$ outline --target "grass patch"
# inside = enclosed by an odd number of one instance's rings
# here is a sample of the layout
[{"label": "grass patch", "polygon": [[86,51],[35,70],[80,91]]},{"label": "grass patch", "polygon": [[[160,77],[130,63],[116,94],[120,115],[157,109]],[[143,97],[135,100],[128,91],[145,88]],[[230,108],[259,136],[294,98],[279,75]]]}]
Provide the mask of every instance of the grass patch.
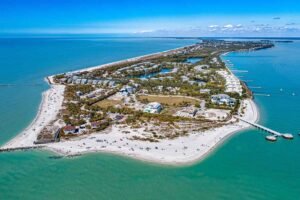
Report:
[{"label": "grass patch", "polygon": [[199,105],[200,100],[197,100],[192,98],[186,97],[168,96],[145,95],[140,95],[137,97],[139,101],[146,102],[158,102],[165,105],[172,106],[189,105],[194,105],[198,103]]},{"label": "grass patch", "polygon": [[122,104],[122,101],[120,100],[114,100],[107,99],[103,100],[99,102],[98,102],[95,104],[102,108],[105,108],[112,107],[118,104]]}]

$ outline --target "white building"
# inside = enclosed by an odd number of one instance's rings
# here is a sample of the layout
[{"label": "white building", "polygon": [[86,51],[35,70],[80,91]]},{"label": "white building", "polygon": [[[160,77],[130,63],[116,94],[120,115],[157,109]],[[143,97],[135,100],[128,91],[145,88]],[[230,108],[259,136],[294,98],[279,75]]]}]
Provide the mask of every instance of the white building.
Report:
[{"label": "white building", "polygon": [[238,93],[241,97],[243,91],[242,86],[239,79],[234,75],[233,74],[228,72],[224,70],[220,70],[216,72],[225,79],[226,82],[225,87],[226,87],[225,92],[236,93]]},{"label": "white building", "polygon": [[152,102],[148,104],[147,104],[145,108],[144,107],[144,112],[151,113],[160,113],[160,112],[162,109],[162,107],[160,103],[156,102]]},{"label": "white building", "polygon": [[126,86],[123,87],[120,91],[120,93],[124,96],[129,96],[131,94],[135,93],[136,89],[134,87],[126,85]]},{"label": "white building", "polygon": [[225,94],[219,94],[217,95],[212,95],[211,98],[211,102],[215,104],[222,105],[223,105],[226,104],[224,105],[234,106],[236,102],[236,99],[232,98],[229,96]]}]

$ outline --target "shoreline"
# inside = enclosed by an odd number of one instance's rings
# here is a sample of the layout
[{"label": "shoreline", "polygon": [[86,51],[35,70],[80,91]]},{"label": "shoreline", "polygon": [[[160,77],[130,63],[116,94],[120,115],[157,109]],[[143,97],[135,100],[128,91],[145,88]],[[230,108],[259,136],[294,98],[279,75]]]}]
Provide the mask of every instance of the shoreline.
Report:
[{"label": "shoreline", "polygon": [[[175,51],[188,47],[195,45],[193,44],[191,45],[189,45],[176,48],[167,50],[154,53],[151,53],[139,56],[129,58],[104,64],[102,64],[94,66],[88,67],[81,69],[70,71],[64,73],[75,73],[87,71],[90,71],[98,69],[105,67],[107,67],[118,64],[122,64],[128,62],[136,62],[148,58],[146,57],[158,56],[162,54],[166,54],[171,53],[174,51]],[[48,76],[48,77],[52,77],[55,75],[50,75],[52,76]]]},{"label": "shoreline", "polygon": [[35,141],[38,134],[41,130],[43,128],[47,125],[53,120],[55,119],[62,105],[63,98],[64,86],[50,84],[50,88],[42,93],[42,99],[38,109],[38,111],[33,121],[24,129],[18,134],[10,140],[0,147],[3,149],[10,149],[24,147],[41,146],[45,145],[38,145],[34,144],[34,140]]},{"label": "shoreline", "polygon": [[[252,127],[250,125],[243,122],[238,122],[231,125],[227,125],[211,130],[189,135],[190,136],[180,137],[169,141],[167,140],[156,143],[144,142],[127,140],[123,142],[129,143],[125,150],[117,148],[120,143],[114,145],[108,146],[104,149],[101,148],[90,141],[91,138],[96,137],[95,139],[99,139],[111,141],[115,141],[121,138],[115,130],[112,135],[108,134],[99,134],[95,133],[90,135],[83,139],[72,141],[65,141],[61,143],[53,143],[45,146],[46,149],[62,156],[70,157],[93,153],[105,153],[128,157],[132,159],[153,163],[172,166],[188,166],[200,162],[216,150],[231,137],[237,133]],[[258,110],[255,104],[252,100],[245,100],[249,103],[248,106],[253,112],[248,117],[252,118],[252,121],[257,121],[259,118]],[[194,148],[190,153],[190,155],[187,151],[185,156],[181,155],[183,151],[176,153],[172,152],[173,149],[168,150],[168,144],[172,144],[179,152],[184,145]],[[151,147],[151,151],[141,151],[137,148],[141,146]],[[159,148],[165,148],[165,150],[161,150],[153,151],[155,146]],[[90,145],[92,149],[86,149],[82,144]],[[194,150],[199,147],[203,148],[199,151]],[[135,151],[131,151],[130,148],[135,148]],[[204,143],[207,146],[200,146]]]},{"label": "shoreline", "polygon": [[[203,132],[196,133],[192,133],[188,136],[178,138],[168,141],[168,140],[150,144],[146,142],[135,141],[127,140],[128,143],[131,142],[127,150],[120,149],[120,146],[109,146],[105,149],[101,148],[99,144],[92,143],[91,147],[87,149],[83,147],[78,148],[82,142],[89,143],[89,138],[94,137],[103,138],[115,140],[125,139],[120,136],[115,137],[115,134],[118,135],[118,131],[114,129],[110,132],[111,134],[94,133],[78,140],[55,143],[43,144],[44,149],[48,150],[57,154],[65,156],[74,156],[89,153],[94,153],[98,152],[118,155],[128,157],[142,161],[166,165],[173,165],[177,166],[190,165],[201,161],[207,157],[229,138],[235,134],[249,128],[251,126],[242,122],[237,122],[232,125],[227,125]],[[47,117],[50,117],[49,122],[53,118],[55,118],[62,105],[64,86],[53,84],[53,79],[54,75],[45,78],[45,79],[51,87],[42,93],[42,100],[39,106],[38,113],[34,119],[23,131],[3,145],[0,149],[39,146],[33,143],[39,131],[32,129],[39,123],[44,126],[48,125],[45,121],[45,111],[50,110],[53,112]],[[160,55],[166,53],[172,53],[173,51],[187,47],[187,46],[174,49],[127,59],[115,62],[99,65],[78,70],[72,72],[77,72],[88,71],[126,62],[137,61],[144,59],[150,56]],[[137,145],[143,146],[147,145],[151,147],[165,149],[169,144],[167,143],[172,143],[176,148],[176,152],[180,151],[181,155],[170,151],[166,153],[162,151],[158,153],[150,151],[140,151],[136,150],[132,151]],[[244,102],[247,102],[247,111],[245,115],[250,114],[250,120],[254,122],[259,121],[259,112],[257,107],[253,100],[248,99]],[[187,155],[189,153],[183,153],[181,148],[184,148],[183,143],[189,147],[193,147],[194,151]],[[59,100],[55,103],[51,98],[52,95]],[[54,105],[51,110],[48,106]],[[200,149],[200,144],[204,145]],[[222,54],[222,55],[230,53],[229,52]],[[44,121],[40,122],[43,117]],[[249,107],[252,111],[248,111]],[[206,140],[201,144],[202,140]]]}]

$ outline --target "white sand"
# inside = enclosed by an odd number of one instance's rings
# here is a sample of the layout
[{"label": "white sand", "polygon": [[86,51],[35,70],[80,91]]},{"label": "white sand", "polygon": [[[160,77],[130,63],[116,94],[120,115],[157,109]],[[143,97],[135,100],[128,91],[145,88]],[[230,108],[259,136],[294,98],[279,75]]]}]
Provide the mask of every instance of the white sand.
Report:
[{"label": "white sand", "polygon": [[[95,133],[83,138],[78,138],[75,140],[49,144],[46,146],[51,150],[63,155],[73,155],[91,152],[107,152],[131,157],[137,159],[158,163],[174,165],[181,165],[193,163],[201,159],[215,148],[215,147],[229,136],[236,132],[249,127],[249,125],[243,122],[236,122],[236,123],[211,130],[203,132],[193,133],[190,136],[182,137],[172,140],[163,140],[157,143],[146,142],[144,141],[129,140],[128,137],[138,134],[127,128],[120,130],[115,125],[106,133]],[[247,107],[243,118],[248,120],[254,122],[258,119],[258,114],[256,106],[252,100],[245,100],[244,103]],[[123,130],[131,131],[131,133],[127,134],[122,133]]]},{"label": "white sand", "polygon": [[51,88],[44,92],[42,96],[42,101],[39,108],[38,113],[36,117],[30,125],[18,135],[10,141],[3,146],[2,148],[10,148],[27,147],[34,146],[34,142],[36,139],[39,132],[47,125],[52,121],[56,119],[63,102],[63,95],[65,86],[61,85],[51,85]]}]

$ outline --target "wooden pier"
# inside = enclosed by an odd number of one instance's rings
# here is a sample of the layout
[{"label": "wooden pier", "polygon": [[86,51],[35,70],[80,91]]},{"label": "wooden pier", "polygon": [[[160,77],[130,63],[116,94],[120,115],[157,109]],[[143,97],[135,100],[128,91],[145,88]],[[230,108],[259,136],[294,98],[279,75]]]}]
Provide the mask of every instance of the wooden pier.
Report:
[{"label": "wooden pier", "polygon": [[275,136],[282,136],[282,134],[276,131],[266,127],[253,122],[251,122],[247,120],[241,118],[237,116],[234,118],[236,118],[255,127],[262,130],[272,134]]}]

